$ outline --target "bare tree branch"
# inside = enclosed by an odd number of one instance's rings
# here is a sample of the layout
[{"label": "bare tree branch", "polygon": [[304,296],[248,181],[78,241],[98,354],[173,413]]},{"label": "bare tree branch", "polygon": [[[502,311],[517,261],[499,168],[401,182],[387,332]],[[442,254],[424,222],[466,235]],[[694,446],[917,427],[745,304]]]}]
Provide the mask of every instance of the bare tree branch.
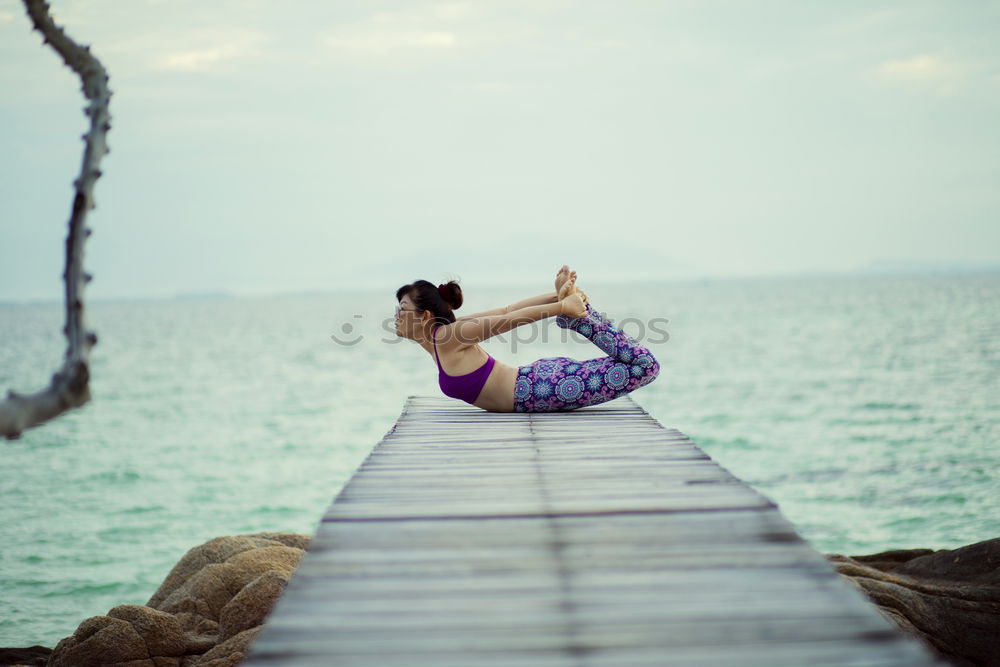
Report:
[{"label": "bare tree branch", "polygon": [[83,295],[85,284],[93,278],[83,270],[84,242],[92,231],[85,225],[87,212],[94,208],[93,190],[97,179],[101,176],[100,161],[109,151],[106,142],[106,133],[110,128],[108,76],[102,64],[89,52],[89,46],[78,46],[50,17],[48,4],[41,0],[24,0],[24,5],[35,29],[43,35],[43,43],[50,45],[81,79],[83,92],[89,103],[84,112],[90,117],[90,130],[83,136],[85,148],[79,177],[74,182],[75,194],[72,205],[65,251],[66,255],[64,278],[65,284],[66,325],[63,330],[69,342],[62,367],[52,377],[48,387],[34,394],[24,395],[10,390],[0,406],[0,433],[9,439],[18,438],[23,430],[39,425],[89,401],[89,352],[97,342],[96,334],[85,327]]}]

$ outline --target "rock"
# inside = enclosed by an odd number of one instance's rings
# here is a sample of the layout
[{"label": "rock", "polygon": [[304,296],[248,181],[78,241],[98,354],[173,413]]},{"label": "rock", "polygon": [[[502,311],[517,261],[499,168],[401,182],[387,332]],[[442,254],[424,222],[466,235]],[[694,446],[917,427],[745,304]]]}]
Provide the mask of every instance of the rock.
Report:
[{"label": "rock", "polygon": [[[290,577],[304,552],[300,549],[260,538],[255,538],[256,545],[241,549],[225,549],[219,554],[226,559],[221,562],[200,562],[201,568],[191,573],[158,603],[149,605],[167,613],[177,614],[185,630],[203,634],[211,630],[206,621],[218,623],[223,608],[246,586],[262,575],[273,570]],[[236,546],[245,547],[248,543],[242,538],[231,538]]]},{"label": "rock", "polygon": [[275,544],[303,550],[308,546],[310,536],[291,533],[258,533],[249,535],[218,537],[189,550],[172,569],[164,581],[147,603],[149,607],[157,608],[176,589],[206,565],[225,562],[231,556],[242,551],[256,548],[264,544]]},{"label": "rock", "polygon": [[310,540],[309,536],[286,533],[260,533],[250,535],[219,537],[192,549],[177,563],[147,605],[119,605],[106,614],[83,620],[73,635],[62,640],[51,652],[47,664],[51,667],[186,667],[192,666],[227,667],[240,662],[264,619],[288,582]]},{"label": "rock", "polygon": [[935,552],[930,549],[902,549],[883,552],[866,556],[857,556],[849,557],[854,560],[870,567],[883,571],[888,571],[904,563],[917,557],[933,553]]},{"label": "rock", "polygon": [[47,664],[48,658],[52,654],[52,649],[38,645],[24,648],[0,648],[0,667],[20,666],[22,665],[30,667],[43,666]]},{"label": "rock", "polygon": [[202,654],[214,647],[219,641],[218,633],[206,635],[190,634],[186,636],[187,640],[186,655],[197,654]]},{"label": "rock", "polygon": [[902,630],[919,639],[956,665],[1000,665],[1000,537],[951,550],[910,549],[888,551],[865,556],[827,555],[838,572],[860,588],[879,608],[883,614],[894,621]]},{"label": "rock", "polygon": [[73,635],[60,641],[53,651],[48,663],[49,667],[99,667],[115,663],[124,663],[133,661],[146,660],[150,657],[143,639],[128,621],[107,616],[96,616],[84,620]]},{"label": "rock", "polygon": [[258,626],[239,633],[216,646],[205,654],[197,661],[190,664],[194,667],[234,667],[242,661],[249,646],[259,633],[262,628]]},{"label": "rock", "polygon": [[187,642],[183,631],[179,622],[173,615],[141,605],[120,605],[109,611],[108,616],[129,622],[144,641],[150,657],[175,657],[182,656],[186,653]]},{"label": "rock", "polygon": [[151,659],[155,667],[180,667],[182,660],[181,658],[173,657],[155,657]]},{"label": "rock", "polygon": [[235,596],[221,610],[219,640],[224,641],[248,629],[261,625],[283,591],[289,580],[289,574],[276,570],[269,570],[247,585]]}]

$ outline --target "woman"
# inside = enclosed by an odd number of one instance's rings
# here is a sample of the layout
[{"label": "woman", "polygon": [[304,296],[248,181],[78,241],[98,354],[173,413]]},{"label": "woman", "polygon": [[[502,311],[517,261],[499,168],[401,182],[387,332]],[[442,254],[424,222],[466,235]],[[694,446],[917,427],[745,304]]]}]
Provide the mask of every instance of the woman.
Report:
[{"label": "woman", "polygon": [[[659,364],[650,352],[590,307],[586,295],[575,285],[576,273],[564,265],[556,275],[554,292],[518,302],[512,305],[457,318],[453,312],[463,304],[462,291],[455,280],[437,287],[422,279],[398,289],[395,322],[397,335],[415,341],[436,359],[439,370],[439,384],[444,394],[492,412],[545,412],[570,410],[611,400],[652,382],[659,373]],[[566,357],[548,357],[517,368],[498,362],[477,344],[518,326],[556,315],[558,326],[576,331],[593,342],[608,355],[582,362]]]}]

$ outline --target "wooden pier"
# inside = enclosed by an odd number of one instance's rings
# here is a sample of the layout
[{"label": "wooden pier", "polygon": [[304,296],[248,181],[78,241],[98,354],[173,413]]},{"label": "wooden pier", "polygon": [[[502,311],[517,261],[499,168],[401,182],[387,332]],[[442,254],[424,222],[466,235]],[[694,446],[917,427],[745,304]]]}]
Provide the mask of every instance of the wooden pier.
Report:
[{"label": "wooden pier", "polygon": [[447,398],[411,396],[398,420],[332,502],[299,566],[248,655],[244,666],[472,667],[501,666],[692,666],[941,665],[919,643],[904,636],[792,528],[773,502],[723,469],[677,430],[663,427],[629,397],[567,413],[497,415]]}]

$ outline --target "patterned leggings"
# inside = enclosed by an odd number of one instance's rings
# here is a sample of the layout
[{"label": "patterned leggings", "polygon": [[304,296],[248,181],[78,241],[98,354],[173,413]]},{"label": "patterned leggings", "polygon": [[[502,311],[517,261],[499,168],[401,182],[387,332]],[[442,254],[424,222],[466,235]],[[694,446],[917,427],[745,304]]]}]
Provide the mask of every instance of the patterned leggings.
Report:
[{"label": "patterned leggings", "polygon": [[609,356],[580,362],[566,357],[544,358],[519,368],[514,391],[514,412],[539,412],[566,411],[609,401],[650,383],[658,376],[660,366],[650,351],[616,327],[587,304],[587,315],[579,318],[570,318],[564,315],[557,316],[557,325],[577,332],[589,339]]}]

